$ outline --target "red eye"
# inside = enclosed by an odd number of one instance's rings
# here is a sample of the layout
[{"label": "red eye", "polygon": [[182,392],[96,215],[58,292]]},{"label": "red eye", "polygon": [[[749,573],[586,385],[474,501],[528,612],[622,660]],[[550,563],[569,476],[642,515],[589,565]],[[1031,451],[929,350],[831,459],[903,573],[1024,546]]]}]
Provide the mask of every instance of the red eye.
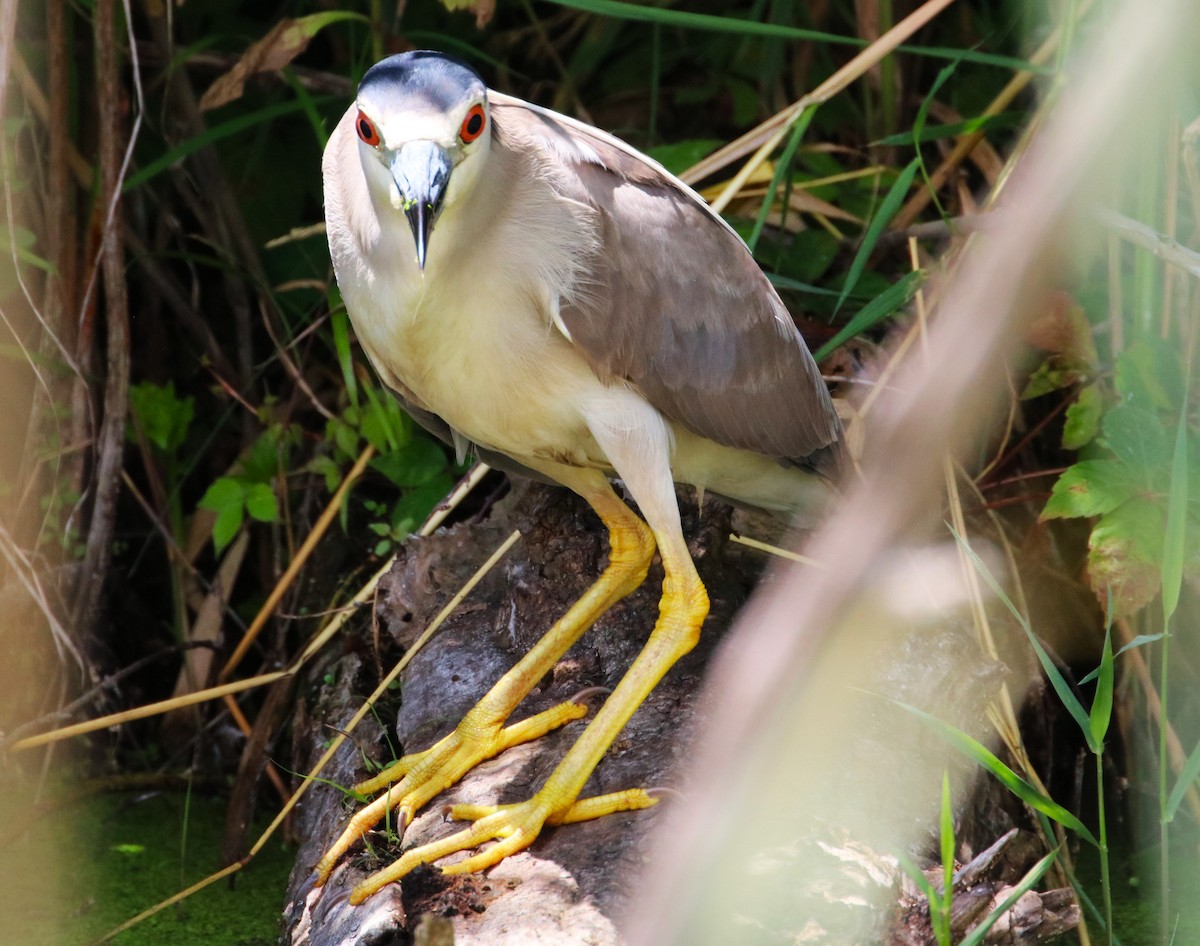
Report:
[{"label": "red eye", "polygon": [[477,140],[483,132],[486,125],[486,115],[482,105],[477,104],[467,112],[460,129],[460,139],[465,145]]},{"label": "red eye", "polygon": [[370,146],[374,147],[379,145],[381,141],[380,136],[373,122],[359,109],[355,124],[358,135],[362,141]]}]

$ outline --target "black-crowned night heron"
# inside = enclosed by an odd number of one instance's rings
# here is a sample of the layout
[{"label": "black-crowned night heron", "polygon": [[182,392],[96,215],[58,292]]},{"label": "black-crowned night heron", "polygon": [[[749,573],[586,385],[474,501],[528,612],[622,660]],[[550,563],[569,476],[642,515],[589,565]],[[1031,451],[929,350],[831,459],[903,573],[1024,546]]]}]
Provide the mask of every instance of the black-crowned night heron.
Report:
[{"label": "black-crowned night heron", "polygon": [[[358,790],[389,790],[360,812],[316,867],[316,883],[324,883],[340,855],[393,806],[401,824],[480,761],[585,714],[572,702],[506,727],[511,712],[597,617],[643,582],[656,547],[665,570],[660,615],[644,649],[540,791],[525,803],[484,809],[458,805],[451,814],[474,822],[467,830],[408,852],[351,892],[355,904],[419,865],[496,840],[496,844],[446,868],[447,872],[478,871],[529,845],[543,827],[655,804],[642,789],[580,800],[584,783],[632,714],[676,660],[694,646],[709,603],[682,535],[674,483],[688,484],[757,507],[789,514],[811,508],[829,491],[825,481],[841,464],[840,425],[818,370],[783,304],[735,232],[668,171],[617,139],[569,118],[489,90],[471,68],[435,52],[391,56],[370,69],[325,150],[323,167],[328,237],[337,280],[359,339],[375,368],[421,425],[507,469],[523,469],[571,488],[589,503],[609,529],[610,562],[596,583],[438,744],[403,759]],[[646,521],[619,500],[608,480],[620,478]]]}]

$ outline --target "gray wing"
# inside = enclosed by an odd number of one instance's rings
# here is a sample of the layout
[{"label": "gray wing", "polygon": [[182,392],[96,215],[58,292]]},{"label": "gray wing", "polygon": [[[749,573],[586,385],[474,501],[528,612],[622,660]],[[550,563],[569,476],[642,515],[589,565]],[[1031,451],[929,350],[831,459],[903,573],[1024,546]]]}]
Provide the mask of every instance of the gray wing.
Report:
[{"label": "gray wing", "polygon": [[834,473],[841,461],[840,424],[816,365],[784,305],[740,238],[689,189],[657,164],[616,139],[554,113],[492,93],[491,108],[498,136],[552,154],[555,184],[566,197],[591,207],[600,244],[590,261],[588,284],[561,305],[560,318],[574,344],[601,378],[629,380],[664,415],[712,441]]}]

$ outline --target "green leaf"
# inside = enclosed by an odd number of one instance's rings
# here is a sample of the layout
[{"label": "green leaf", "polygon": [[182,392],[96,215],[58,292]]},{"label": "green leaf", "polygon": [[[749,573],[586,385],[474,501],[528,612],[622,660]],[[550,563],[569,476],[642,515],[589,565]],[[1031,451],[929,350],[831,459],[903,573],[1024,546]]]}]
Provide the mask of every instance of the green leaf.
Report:
[{"label": "green leaf", "polygon": [[[335,352],[345,386],[352,405],[358,407],[358,387],[353,365],[348,314],[338,295],[336,304],[330,299],[330,323]],[[331,280],[330,296],[337,292],[335,283]]]},{"label": "green leaf", "polygon": [[919,143],[925,143],[952,137],[966,136],[981,131],[1003,130],[1019,126],[1026,120],[1025,113],[1013,111],[987,116],[979,116],[957,122],[923,127],[918,135],[915,130],[886,136],[871,143],[873,147],[900,147],[912,144],[915,140]]},{"label": "green leaf", "polygon": [[415,437],[402,448],[375,457],[369,466],[385,476],[393,483],[401,488],[422,486],[448,469],[447,460],[441,446],[427,436]]},{"label": "green leaf", "polygon": [[1162,559],[1162,596],[1164,620],[1164,627],[1168,627],[1178,604],[1182,582],[1187,528],[1187,510],[1189,495],[1189,465],[1187,435],[1187,411],[1181,411],[1178,419],[1169,485]]},{"label": "green leaf", "polygon": [[919,287],[925,275],[921,270],[910,272],[866,305],[854,315],[840,331],[814,353],[814,358],[819,361],[849,339],[855,337],[881,321],[908,303]]},{"label": "green leaf", "polygon": [[1115,381],[1117,389],[1129,404],[1152,411],[1166,410],[1175,411],[1186,396],[1187,392],[1181,366],[1182,360],[1176,346],[1169,341],[1148,335],[1143,335],[1117,357],[1115,365]]},{"label": "green leaf", "polygon": [[[950,925],[950,916],[953,899],[953,881],[955,866],[955,852],[956,848],[952,800],[948,773],[943,771],[940,823],[940,851],[943,876],[941,892],[937,904],[935,928],[937,932],[939,944],[951,946]],[[930,900],[931,918],[934,914],[934,901]]]},{"label": "green leaf", "polygon": [[[327,423],[327,436],[344,458],[353,459],[357,457],[359,451],[358,446],[361,438],[357,426],[335,417]],[[347,408],[345,413],[348,417],[353,409]]]},{"label": "green leaf", "polygon": [[[250,113],[240,115],[226,122],[210,127],[203,132],[184,141],[126,178],[122,188],[122,193],[129,193],[152,178],[183,161],[187,156],[221,139],[255,127],[265,126],[277,118],[306,108],[306,102],[294,99],[272,105]],[[324,96],[314,101],[324,106],[333,100],[331,96]]]},{"label": "green leaf", "polygon": [[279,509],[276,495],[271,486],[265,483],[253,483],[248,486],[245,496],[245,507],[250,516],[259,522],[276,522],[279,518]]},{"label": "green leaf", "polygon": [[1172,452],[1163,426],[1156,412],[1129,404],[1121,404],[1108,411],[1102,425],[1102,443],[1129,467],[1135,478],[1149,489],[1166,483],[1165,473],[1170,467]]},{"label": "green leaf", "polygon": [[929,176],[919,144],[929,109],[942,85],[949,80],[961,62],[957,59],[940,70],[919,108],[912,127],[913,147],[916,153],[916,161],[922,177],[940,216],[944,219],[948,216],[942,207],[937,195],[937,190]]},{"label": "green leaf", "polygon": [[185,442],[194,414],[194,401],[192,397],[179,398],[176,394],[173,383],[169,381],[164,387],[150,382],[144,382],[131,386],[129,393],[131,407],[147,440],[165,454],[172,455]]},{"label": "green leaf", "polygon": [[1172,821],[1188,789],[1200,775],[1200,743],[1193,750],[1186,762],[1163,810],[1162,819],[1164,823]]},{"label": "green leaf", "polygon": [[393,509],[392,516],[392,529],[393,535],[408,533],[425,520],[441,500],[447,495],[454,485],[453,479],[447,474],[443,474],[423,485],[407,491]]},{"label": "green leaf", "polygon": [[212,535],[215,549],[219,553],[225,548],[238,532],[243,521],[245,506],[245,484],[240,480],[230,477],[222,477],[213,482],[199,502],[197,506],[215,511],[217,515],[214,522]]},{"label": "green leaf", "polygon": [[1104,399],[1100,387],[1095,384],[1087,384],[1080,389],[1075,399],[1066,410],[1062,441],[1062,446],[1068,450],[1078,450],[1095,439],[1099,431],[1104,409]]},{"label": "green leaf", "polygon": [[216,552],[220,553],[232,540],[238,532],[242,524],[244,516],[244,505],[240,502],[235,505],[225,506],[219,511],[213,526],[213,541]]},{"label": "green leaf", "polygon": [[244,486],[242,482],[232,477],[221,477],[212,483],[198,502],[198,506],[215,511],[219,513],[228,508],[235,506],[241,507],[244,502]]},{"label": "green leaf", "polygon": [[322,476],[324,481],[327,492],[332,493],[336,490],[341,481],[341,469],[331,456],[322,453],[310,460],[305,468],[309,472]]},{"label": "green leaf", "polygon": [[[559,6],[608,17],[737,35],[772,37],[788,40],[813,40],[821,43],[865,46],[866,42],[858,38],[750,20],[681,11],[649,5],[609,0],[551,0]],[[956,59],[1037,74],[1048,74],[1050,70],[1021,59],[966,49],[901,45],[898,50],[934,58]]]},{"label": "green leaf", "polygon": [[664,166],[670,172],[677,176],[692,167],[713,152],[724,142],[720,139],[702,138],[704,139],[687,139],[651,148],[646,152],[651,158]]},{"label": "green leaf", "polygon": [[[790,135],[784,149],[775,165],[771,181],[760,205],[750,237],[747,242],[753,253],[756,248],[775,200],[785,176],[790,174],[796,151],[816,113],[817,106],[812,106],[805,109],[793,120]],[[782,205],[785,219],[788,209],[786,202]]]},{"label": "green leaf", "polygon": [[1014,906],[1020,898],[1040,881],[1058,855],[1057,848],[1042,857],[1012,889],[1008,896],[963,938],[959,946],[981,946],[988,932],[996,922]]},{"label": "green leaf", "polygon": [[1114,659],[1111,636],[1111,627],[1112,615],[1110,606],[1108,611],[1106,630],[1101,662],[1097,674],[1097,684],[1089,716],[1091,738],[1089,744],[1097,754],[1102,750],[1110,723],[1113,704],[1114,680]]},{"label": "green leaf", "polygon": [[983,745],[966,733],[947,723],[906,703],[892,700],[899,706],[918,717],[954,748],[992,773],[1001,783],[1026,804],[1068,828],[1093,845],[1098,846],[1098,842],[1087,827],[1074,814],[1045,795],[1018,775]]},{"label": "green leaf", "polygon": [[1078,368],[1065,362],[1060,356],[1055,355],[1046,359],[1032,372],[1020,394],[1020,400],[1029,400],[1073,386],[1081,380],[1082,374]]},{"label": "green leaf", "polygon": [[388,393],[379,391],[372,385],[364,385],[362,389],[367,398],[367,402],[363,407],[360,428],[361,435],[382,454],[397,450],[407,443],[410,437],[408,422],[395,397]]},{"label": "green leaf", "polygon": [[247,481],[261,483],[271,482],[281,468],[288,468],[290,458],[290,448],[295,442],[295,436],[293,431],[280,424],[270,424],[254,441],[242,456],[239,464],[243,476]]},{"label": "green leaf", "polygon": [[1088,576],[1093,589],[1102,601],[1110,590],[1114,599],[1116,615],[1131,616],[1154,599],[1161,586],[1161,574],[1165,511],[1159,503],[1138,496],[1101,517],[1094,526],[1089,541]]},{"label": "green leaf", "polygon": [[1082,461],[1073,465],[1062,473],[1052,487],[1052,494],[1041,514],[1041,519],[1099,516],[1112,511],[1139,494],[1139,490],[1125,465],[1115,460],[1100,459]]},{"label": "green leaf", "polygon": [[291,23],[291,28],[306,37],[311,38],[319,31],[327,26],[341,21],[352,20],[364,23],[369,23],[370,19],[361,13],[345,11],[330,11],[319,13],[311,14],[297,18]]},{"label": "green leaf", "polygon": [[901,172],[884,198],[870,222],[846,277],[835,311],[839,310],[848,295],[854,288],[863,272],[880,236],[887,225],[900,208],[911,186],[916,173],[920,165],[919,159],[914,159]]},{"label": "green leaf", "polygon": [[1034,650],[1045,673],[1052,685],[1061,703],[1071,714],[1090,743],[1090,720],[1081,703],[1034,633],[1028,621],[997,581],[986,564],[955,529],[947,524],[948,528],[965,554],[971,561],[976,570],[1018,622]]}]

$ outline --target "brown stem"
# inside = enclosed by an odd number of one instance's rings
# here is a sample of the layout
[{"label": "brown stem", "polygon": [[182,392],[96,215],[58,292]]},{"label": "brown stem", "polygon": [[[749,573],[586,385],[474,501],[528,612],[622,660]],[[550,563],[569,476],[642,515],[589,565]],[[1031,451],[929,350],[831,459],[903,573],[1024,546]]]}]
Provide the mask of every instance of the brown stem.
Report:
[{"label": "brown stem", "polygon": [[127,413],[130,365],[128,296],[125,282],[122,213],[120,198],[120,179],[124,138],[120,111],[123,95],[118,74],[115,0],[97,0],[95,15],[96,84],[99,125],[99,147],[101,230],[100,247],[106,321],[106,377],[102,418],[96,448],[96,463],[92,486],[94,498],[83,567],[76,599],[76,626],[82,633],[92,626],[111,563],[116,502],[122,469],[124,431]]}]

